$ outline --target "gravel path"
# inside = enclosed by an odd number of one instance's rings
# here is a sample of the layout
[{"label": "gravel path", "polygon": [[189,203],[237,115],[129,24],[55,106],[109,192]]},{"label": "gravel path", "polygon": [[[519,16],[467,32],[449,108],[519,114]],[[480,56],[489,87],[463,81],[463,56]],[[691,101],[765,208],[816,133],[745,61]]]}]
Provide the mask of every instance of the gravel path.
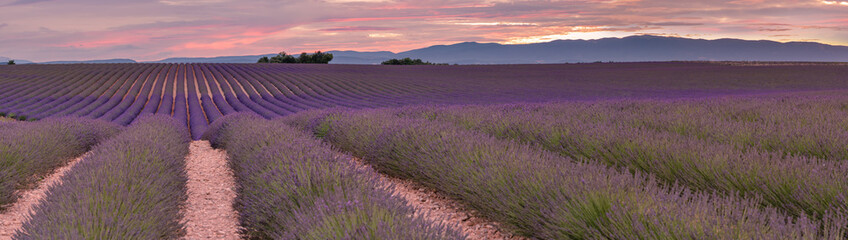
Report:
[{"label": "gravel path", "polygon": [[[394,185],[393,194],[406,200],[414,210],[414,215],[423,217],[432,222],[438,222],[466,234],[469,239],[527,239],[501,230],[496,223],[480,217],[477,213],[465,211],[461,203],[457,201],[446,197],[439,193],[408,180],[404,180],[395,178],[378,172],[378,181],[385,186]],[[351,159],[360,167],[370,167],[361,160],[357,158]]]},{"label": "gravel path", "polygon": [[31,210],[45,197],[47,189],[54,184],[59,183],[61,178],[75,165],[83,159],[85,155],[82,157],[77,158],[55,171],[37,184],[40,184],[34,189],[25,190],[20,192],[21,196],[13,205],[0,213],[0,239],[10,239],[17,229],[18,230],[29,216]]},{"label": "gravel path", "polygon": [[[190,153],[187,159],[188,193],[188,201],[183,211],[186,231],[185,239],[239,239],[237,214],[232,205],[235,196],[233,175],[226,163],[226,152],[212,148],[208,141],[193,141],[190,147]],[[394,185],[394,195],[404,198],[413,207],[416,216],[421,216],[433,222],[440,222],[467,235],[469,239],[524,239],[499,230],[498,224],[479,217],[475,213],[465,211],[460,203],[411,181],[403,180],[378,173],[379,181],[386,185]],[[17,202],[0,214],[0,239],[10,239],[16,229],[20,227],[32,208],[43,198],[48,187],[58,182],[62,176],[83,158],[81,157],[72,161],[43,180],[38,188],[24,191]],[[359,159],[353,158],[357,165],[371,168]]]},{"label": "gravel path", "polygon": [[232,205],[235,197],[235,183],[233,175],[227,164],[225,151],[213,149],[208,141],[193,141],[190,146],[190,153],[187,159],[187,174],[188,180],[187,184],[188,198],[186,206],[183,210],[186,233],[185,239],[239,239],[237,214]]}]

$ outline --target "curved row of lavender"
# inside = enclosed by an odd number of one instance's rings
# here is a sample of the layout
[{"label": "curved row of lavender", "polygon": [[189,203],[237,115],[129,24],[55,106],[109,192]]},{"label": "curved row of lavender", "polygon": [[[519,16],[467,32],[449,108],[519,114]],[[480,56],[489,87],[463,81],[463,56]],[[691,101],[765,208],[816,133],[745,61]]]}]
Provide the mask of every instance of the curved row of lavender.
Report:
[{"label": "curved row of lavender", "polygon": [[[389,81],[375,81],[364,84],[362,79],[341,80],[337,77],[290,74],[286,67],[281,68],[273,66],[259,69],[251,65],[209,64],[106,64],[101,65],[66,65],[57,70],[50,66],[28,66],[21,69],[13,69],[7,74],[16,74],[15,70],[21,70],[18,76],[0,79],[0,86],[7,90],[0,94],[0,114],[21,119],[40,119],[48,117],[71,115],[101,119],[125,125],[132,123],[137,117],[150,114],[162,114],[171,115],[189,128],[194,138],[199,138],[211,122],[224,115],[239,112],[255,112],[266,118],[272,118],[307,109],[336,106],[357,107],[390,106],[407,102],[391,95],[423,92],[413,86],[401,87]],[[33,79],[30,74],[43,75]]]},{"label": "curved row of lavender", "polygon": [[95,147],[92,153],[71,169],[61,180],[62,184],[49,187],[46,196],[35,208],[32,216],[12,238],[16,239],[177,239],[184,234],[179,211],[187,198],[186,187],[185,158],[188,154],[190,137],[185,128],[177,121],[169,116],[152,116],[141,118],[116,136]]},{"label": "curved row of lavender", "polygon": [[465,239],[460,234],[413,216],[413,211],[404,201],[391,195],[389,187],[379,186],[374,172],[356,167],[347,156],[333,150],[327,145],[305,133],[280,122],[267,120],[252,114],[234,114],[218,120],[204,136],[216,146],[227,150],[229,163],[235,174],[238,194],[235,204],[243,231],[243,236],[252,239]]},{"label": "curved row of lavender", "polygon": [[794,217],[771,207],[763,207],[757,197],[744,198],[693,191],[679,185],[658,183],[653,177],[639,172],[621,171],[588,161],[578,161],[530,145],[496,138],[483,133],[466,130],[451,124],[427,120],[398,117],[395,109],[350,111],[340,110],[311,111],[283,118],[285,122],[307,130],[340,148],[364,159],[378,170],[396,177],[413,180],[457,199],[487,217],[524,236],[545,239],[814,239],[840,239],[845,235],[845,219],[829,219],[826,223],[802,216]]},{"label": "curved row of lavender", "polygon": [[107,122],[81,118],[58,118],[35,122],[0,122],[0,211],[15,202],[19,197],[16,191],[33,187],[37,181],[73,159],[82,155],[89,150],[96,144],[114,135],[122,128],[118,125]]},{"label": "curved row of lavender", "polygon": [[93,64],[0,66],[0,114],[21,119],[38,119],[61,116],[78,116],[100,119],[126,125],[143,115],[162,114],[173,116],[186,125],[196,140],[210,124],[222,116],[238,112],[254,112],[266,118],[278,117],[305,110],[333,107],[366,108],[402,106],[413,104],[443,104],[533,102],[556,100],[576,100],[701,97],[731,94],[750,94],[848,88],[843,76],[848,66],[832,65],[780,66],[734,66],[721,64],[675,63],[563,64],[541,65],[439,66],[410,66],[243,64]]},{"label": "curved row of lavender", "polygon": [[782,95],[770,97],[705,99],[701,101],[654,101],[635,104],[627,104],[623,102],[612,104],[603,104],[598,106],[610,109],[600,111],[609,112],[627,105],[639,107],[629,107],[626,111],[622,111],[613,119],[626,124],[675,133],[685,136],[690,136],[717,143],[731,145],[739,149],[777,152],[782,155],[817,158],[822,160],[839,161],[848,160],[848,130],[848,96],[838,92],[826,93]]},{"label": "curved row of lavender", "polygon": [[[844,125],[848,119],[848,110],[842,109],[848,97],[836,95],[828,98],[795,96],[678,101],[671,102],[651,101],[539,104],[520,104],[500,106],[469,106],[440,108],[422,107],[401,109],[396,114],[447,122],[503,138],[514,139],[530,143],[575,159],[626,167],[634,171],[648,173],[668,183],[682,184],[694,190],[713,191],[725,194],[741,194],[763,202],[795,216],[813,216],[818,219],[848,218],[848,161],[840,157],[848,143],[848,128]],[[816,110],[804,111],[790,106],[804,106]],[[792,103],[774,104],[787,99]]]}]

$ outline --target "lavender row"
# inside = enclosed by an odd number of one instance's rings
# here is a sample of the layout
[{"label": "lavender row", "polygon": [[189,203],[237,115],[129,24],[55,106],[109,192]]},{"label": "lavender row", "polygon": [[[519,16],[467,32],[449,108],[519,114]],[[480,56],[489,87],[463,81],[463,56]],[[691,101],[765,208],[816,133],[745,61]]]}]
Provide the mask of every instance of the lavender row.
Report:
[{"label": "lavender row", "polygon": [[[778,208],[795,216],[810,215],[820,219],[830,216],[843,217],[848,216],[848,179],[844,178],[848,173],[848,163],[827,161],[808,157],[796,157],[760,151],[742,151],[731,146],[666,132],[638,128],[616,122],[636,117],[622,113],[621,108],[597,108],[594,104],[567,103],[557,104],[486,106],[471,106],[440,108],[409,108],[401,110],[399,114],[447,122],[500,137],[527,142],[578,160],[599,162],[613,166],[622,166],[634,171],[651,174],[668,183],[679,183],[694,190],[715,191],[726,194],[740,194],[754,198],[761,198],[767,204]],[[627,116],[617,121],[617,115]],[[653,115],[638,117],[645,118]]]},{"label": "lavender row", "polygon": [[350,157],[341,154],[305,133],[280,122],[266,120],[251,114],[233,114],[225,117],[214,123],[204,137],[211,140],[214,146],[226,149],[229,156],[229,164],[235,172],[238,194],[235,202],[244,236],[251,239],[462,239],[462,236],[441,226],[426,222],[421,217],[412,217],[413,211],[404,201],[391,195],[390,188],[377,184],[374,172],[357,167],[350,161]]},{"label": "lavender row", "polygon": [[[614,120],[637,126],[642,126],[663,131],[667,131],[731,145],[744,150],[750,149],[780,153],[787,155],[804,156],[836,161],[848,160],[848,121],[848,99],[843,94],[833,93],[817,93],[813,94],[791,94],[763,97],[736,97],[695,101],[691,100],[675,101],[653,101],[632,103],[630,108]],[[598,108],[615,108],[624,107],[622,102],[602,105]]]},{"label": "lavender row", "polygon": [[41,86],[48,81],[53,80],[48,78],[41,81],[35,81],[34,84],[23,84],[18,88],[5,92],[6,96],[2,102],[3,114],[7,116],[13,116],[22,120],[29,117],[21,114],[33,106],[39,106],[39,104],[54,99],[53,95],[59,91],[69,89],[72,85],[81,83],[81,79],[85,76],[85,71],[69,71],[67,76],[65,76],[65,81],[57,83],[53,83],[53,87],[49,88]]},{"label": "lavender row", "polygon": [[848,158],[848,149],[842,146],[848,145],[848,106],[844,103],[847,99],[839,91],[829,92],[793,93],[759,96],[733,96],[718,98],[698,99],[656,100],[603,101],[591,103],[547,105],[546,112],[552,117],[557,117],[618,123],[635,127],[675,133],[722,144],[732,145],[741,150],[765,151],[788,156],[801,156],[829,160],[840,161]]},{"label": "lavender row", "polygon": [[62,184],[49,187],[45,197],[34,210],[32,216],[14,236],[15,239],[176,239],[184,234],[179,210],[187,198],[185,164],[184,160],[187,155],[190,137],[186,129],[171,117],[154,115],[142,118],[111,139],[95,147],[89,155],[67,173],[61,180]]},{"label": "lavender row", "polygon": [[121,64],[4,66],[0,83],[0,115],[10,115],[19,119],[37,119],[69,115],[103,119],[127,125],[143,114],[168,114],[184,122],[196,139],[209,124],[221,116],[237,112],[254,112],[266,118],[274,118],[305,110],[334,107],[365,108],[405,106],[412,104],[450,104],[532,102],[559,100],[590,100],[624,98],[660,98],[705,97],[733,94],[755,94],[803,90],[844,89],[848,86],[842,77],[846,66],[732,66],[704,63],[623,63],[619,64],[573,64],[474,66],[407,66],[313,65],[296,66],[247,64]]},{"label": "lavender row", "polygon": [[760,206],[759,199],[728,196],[693,192],[674,184],[661,184],[644,174],[623,172],[595,163],[578,162],[535,147],[466,130],[445,123],[397,117],[391,110],[364,110],[356,112],[309,111],[284,118],[290,124],[307,129],[338,147],[359,156],[382,172],[421,183],[462,201],[470,208],[525,236],[546,239],[592,239],[597,238],[620,239],[741,239],[753,237],[791,239],[814,238],[838,239],[844,235],[844,220],[836,219],[824,225],[803,216],[795,218],[780,213],[777,209]]},{"label": "lavender row", "polygon": [[80,118],[57,118],[34,122],[6,122],[0,123],[0,210],[17,200],[16,190],[30,188],[41,178],[75,158],[90,150],[95,144],[116,134],[121,128],[117,125],[106,122]]},{"label": "lavender row", "polygon": [[[387,105],[383,98],[371,98],[370,103],[362,102],[362,94],[379,96],[381,89],[371,89],[375,92],[362,92],[350,93],[342,88],[342,84],[332,81],[321,83],[322,79],[310,76],[294,81],[287,81],[285,85],[274,83],[276,77],[256,72],[262,69],[236,67],[225,64],[148,64],[141,65],[110,64],[106,65],[86,65],[82,67],[87,71],[67,71],[66,75],[59,71],[41,71],[30,66],[13,69],[29,74],[47,74],[50,78],[40,79],[29,84],[20,83],[26,78],[1,78],[0,87],[21,90],[22,94],[0,94],[0,115],[8,115],[20,119],[39,119],[54,116],[75,115],[101,119],[127,125],[142,115],[157,114],[171,115],[188,126],[194,139],[199,138],[210,122],[222,116],[236,111],[257,113],[268,119],[307,109],[318,98],[336,105],[364,107]],[[305,100],[299,96],[283,94],[302,88],[317,98]],[[43,66],[44,69],[69,66]],[[346,84],[356,90],[360,89],[355,85]],[[356,105],[347,105],[351,101],[356,101]],[[272,68],[264,70],[280,71]]]}]

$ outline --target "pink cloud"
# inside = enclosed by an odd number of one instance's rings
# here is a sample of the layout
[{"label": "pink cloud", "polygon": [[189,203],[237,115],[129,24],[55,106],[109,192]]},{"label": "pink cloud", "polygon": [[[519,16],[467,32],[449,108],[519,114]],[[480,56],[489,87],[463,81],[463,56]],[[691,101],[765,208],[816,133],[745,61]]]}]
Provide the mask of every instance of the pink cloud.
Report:
[{"label": "pink cloud", "polygon": [[392,30],[396,30],[400,28],[388,27],[380,27],[358,26],[344,26],[342,27],[336,27],[332,28],[322,29],[319,31],[330,32],[334,32],[353,31],[379,31]]},{"label": "pink cloud", "polygon": [[379,21],[402,20],[421,19],[431,19],[445,17],[449,16],[401,16],[399,17],[371,17],[349,18],[334,18],[326,20],[328,22],[358,22]]},{"label": "pink cloud", "polygon": [[733,38],[783,40],[819,39],[826,42],[847,44],[848,8],[822,4],[817,1],[777,0],[731,0],[713,1],[629,0],[607,1],[579,0],[549,1],[543,0],[506,1],[470,0],[398,0],[381,2],[337,3],[330,1],[285,1],[258,0],[247,3],[236,1],[197,1],[187,5],[164,4],[158,1],[129,1],[107,5],[93,0],[65,1],[35,1],[16,1],[30,3],[0,7],[0,15],[4,16],[0,31],[0,52],[5,56],[40,61],[60,59],[111,58],[134,58],[140,60],[155,60],[166,57],[200,57],[270,53],[283,50],[291,52],[322,50],[382,50],[401,51],[438,44],[448,44],[467,41],[506,42],[517,39],[538,38],[547,39],[551,36],[580,36],[605,37],[626,34],[662,34],[708,38]]}]

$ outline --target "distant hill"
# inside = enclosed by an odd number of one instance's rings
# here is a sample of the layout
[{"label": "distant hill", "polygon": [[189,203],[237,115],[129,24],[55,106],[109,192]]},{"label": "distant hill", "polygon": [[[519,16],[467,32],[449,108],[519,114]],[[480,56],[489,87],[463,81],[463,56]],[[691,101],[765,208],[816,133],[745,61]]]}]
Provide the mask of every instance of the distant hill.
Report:
[{"label": "distant hill", "polygon": [[[386,51],[378,52],[337,51],[328,51],[335,56],[331,63],[338,64],[366,64],[379,63],[388,59],[395,57],[395,53]],[[169,58],[157,61],[151,61],[148,63],[231,63],[256,63],[258,59],[264,56],[269,57],[277,56],[276,52],[275,54],[236,56],[226,56],[197,58]],[[299,55],[299,53],[294,53],[295,55]]]},{"label": "distant hill", "polygon": [[[593,40],[560,40],[542,43],[515,45],[506,45],[494,43],[485,43],[467,42],[450,45],[439,45],[397,53],[384,51],[380,52],[328,51],[335,57],[331,64],[376,64],[392,58],[419,58],[427,61],[441,63],[474,64],[556,63],[592,62],[599,61],[633,62],[648,61],[825,61],[848,62],[848,46],[836,46],[810,42],[795,42],[783,43],[772,41],[756,41],[732,39],[707,40],[643,35],[620,38],[608,38]],[[175,58],[163,60],[170,62],[207,62],[230,63],[252,63],[262,56],[274,56],[270,55],[219,57],[215,58]]]},{"label": "distant hill", "polygon": [[138,63],[134,60],[130,59],[108,59],[104,60],[94,60],[72,61],[58,61],[42,62],[37,63],[39,64],[70,64],[91,63]]},{"label": "distant hill", "polygon": [[28,64],[33,62],[27,60],[15,59],[7,57],[4,57],[0,56],[0,65],[4,65],[10,60],[15,60],[15,63],[18,64]]},{"label": "distant hill", "polygon": [[256,63],[258,59],[264,56],[271,57],[277,54],[267,54],[265,55],[258,55],[236,56],[230,56],[208,57],[201,57],[191,58],[187,57],[169,58],[157,61],[149,61],[145,63]]},{"label": "distant hill", "polygon": [[607,38],[595,40],[560,40],[544,43],[517,45],[506,45],[491,43],[479,43],[469,42],[450,45],[440,45],[398,53],[399,57],[410,57],[424,59],[428,61],[467,64],[545,63],[612,61],[624,62],[639,61],[670,61],[679,60],[686,61],[699,60],[722,61],[835,61],[844,62],[848,61],[848,47],[806,42],[797,42],[783,43],[771,41],[753,41],[734,39],[709,40],[651,36],[632,36],[623,38]]},{"label": "distant hill", "polygon": [[331,53],[334,55],[334,59],[329,63],[334,64],[378,64],[389,59],[396,58],[399,56],[395,53],[387,51],[373,52],[340,51],[330,51],[327,53]]},{"label": "distant hill", "polygon": [[[327,51],[335,56],[331,64],[376,64],[389,59],[406,57],[439,63],[464,64],[507,64],[530,63],[568,63],[605,61],[628,62],[655,61],[807,61],[848,62],[848,46],[837,46],[811,42],[793,42],[783,43],[772,41],[755,41],[735,39],[723,39],[711,40],[642,35],[620,38],[606,38],[594,40],[560,40],[543,43],[508,45],[493,43],[466,42],[450,45],[439,45],[397,53],[385,51],[373,52],[341,51]],[[262,56],[270,57],[277,54],[228,56],[201,58],[170,58],[151,62],[156,63],[254,63]],[[112,60],[78,61],[60,61],[47,63],[97,63],[136,62],[129,59],[114,59]]]}]

